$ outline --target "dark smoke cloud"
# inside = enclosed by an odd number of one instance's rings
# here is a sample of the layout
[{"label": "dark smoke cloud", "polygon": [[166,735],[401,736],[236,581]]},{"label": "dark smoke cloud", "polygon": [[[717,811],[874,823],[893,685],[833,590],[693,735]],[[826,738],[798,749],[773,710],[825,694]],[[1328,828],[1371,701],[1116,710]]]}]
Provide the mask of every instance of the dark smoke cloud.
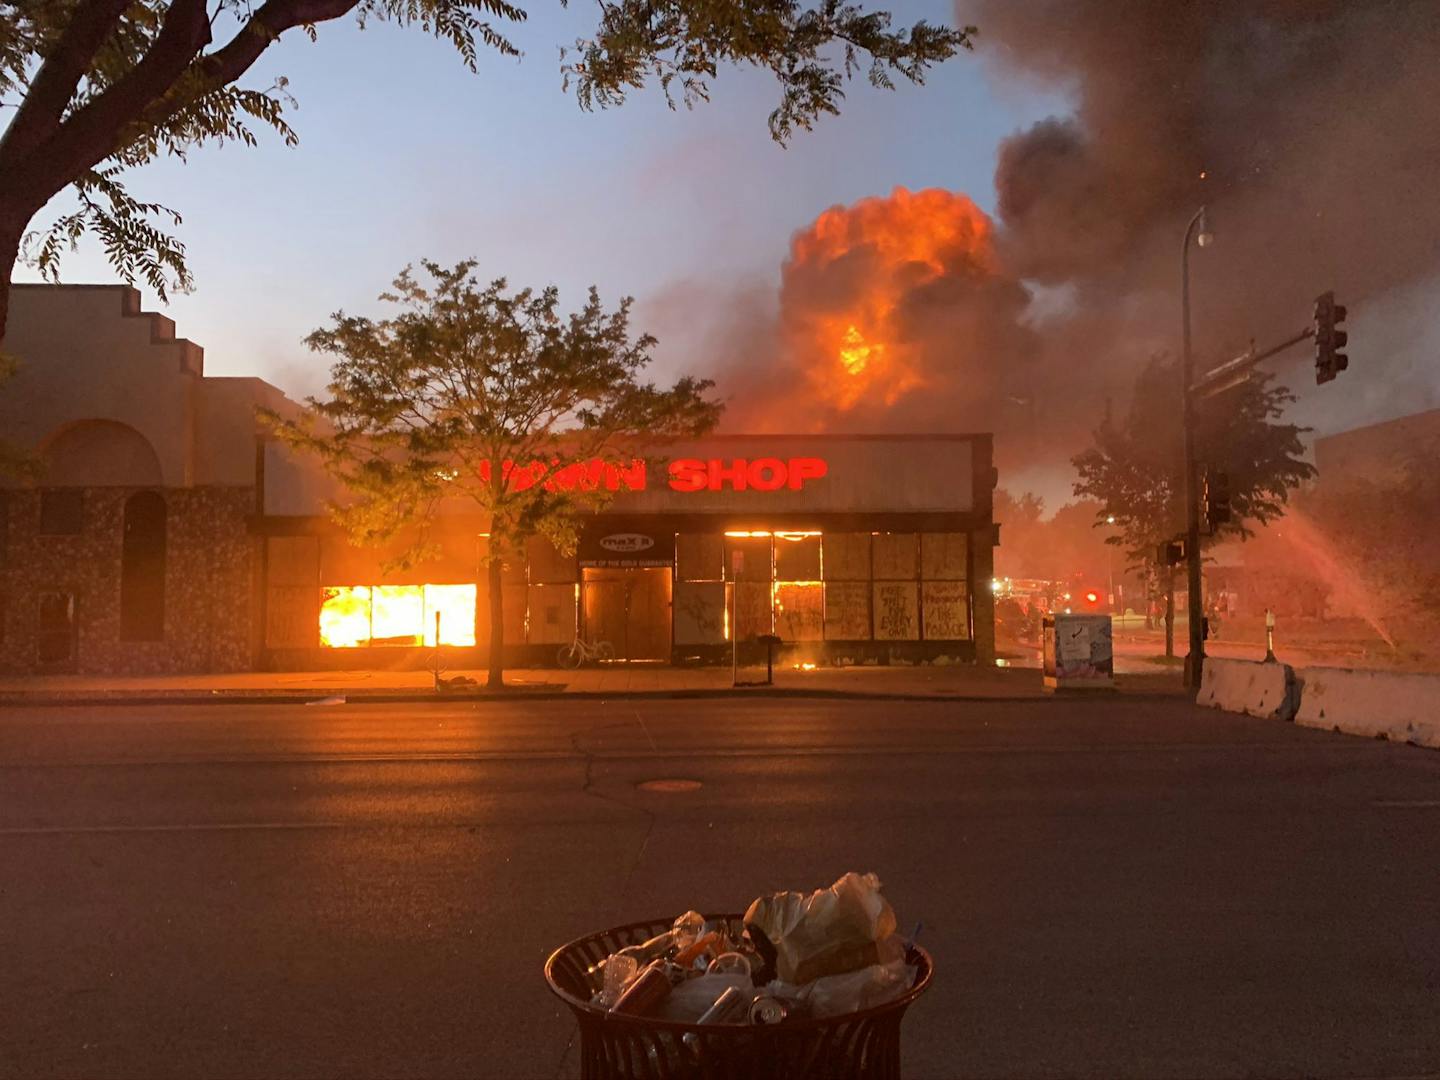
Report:
[{"label": "dark smoke cloud", "polygon": [[[1112,398],[1122,404],[1134,373],[1154,352],[1177,348],[1180,239],[1187,219],[1202,203],[1210,206],[1217,244],[1191,256],[1197,354],[1203,365],[1307,326],[1313,296],[1332,287],[1356,316],[1396,288],[1440,272],[1440,2],[1422,0],[957,0],[958,21],[981,27],[979,53],[996,79],[1026,81],[1064,90],[1074,103],[1074,113],[1045,120],[1003,142],[997,157],[995,261],[983,272],[962,264],[942,277],[922,279],[898,301],[896,318],[929,375],[924,390],[839,411],[797,394],[812,361],[795,338],[809,316],[845,304],[866,269],[863,251],[845,268],[796,285],[789,265],[777,317],[766,328],[750,323],[745,356],[722,373],[722,385],[734,389],[730,428],[915,430],[918,426],[994,429],[1002,466],[1065,465]],[[1350,378],[1384,384],[1387,354],[1352,333]],[[745,386],[792,393],[779,411]],[[1291,370],[1292,383],[1309,378],[1302,367]]]}]

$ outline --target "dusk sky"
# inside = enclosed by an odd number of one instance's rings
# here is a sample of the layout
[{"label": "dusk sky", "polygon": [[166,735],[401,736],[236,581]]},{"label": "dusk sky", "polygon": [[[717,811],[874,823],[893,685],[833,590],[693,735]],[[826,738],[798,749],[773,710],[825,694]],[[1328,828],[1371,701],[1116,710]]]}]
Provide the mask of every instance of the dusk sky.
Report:
[{"label": "dusk sky", "polygon": [[[638,324],[662,337],[658,363],[665,373],[686,369],[686,333],[723,314],[735,290],[776,284],[789,237],[827,207],[901,186],[960,188],[990,209],[996,141],[1065,102],[987,82],[979,55],[964,55],[938,69],[925,87],[884,92],[855,81],[843,111],[782,148],[770,140],[766,121],[779,92],[768,73],[722,68],[710,104],[670,112],[657,87],[635,95],[620,109],[584,113],[561,85],[557,47],[594,26],[591,6],[533,5],[529,22],[507,31],[526,54],[519,60],[482,53],[479,74],[468,73],[452,49],[417,30],[335,23],[320,27],[318,45],[294,33],[266,54],[250,86],[286,75],[299,106],[289,116],[302,141],[293,150],[263,133],[258,150],[235,146],[196,152],[187,164],[168,160],[132,176],[131,189],[179,210],[197,289],[167,307],[182,333],[204,346],[209,374],[260,374],[295,395],[319,388],[326,364],[299,340],[336,309],[375,312],[374,297],[407,262],[426,256],[445,261],[475,255],[485,275],[507,275],[513,284],[559,284],[564,301],[577,305],[592,281],[609,302],[628,292],[639,301]],[[73,283],[114,278],[92,244],[65,261],[62,278]],[[896,8],[898,21],[951,19],[946,0],[917,0]]]}]

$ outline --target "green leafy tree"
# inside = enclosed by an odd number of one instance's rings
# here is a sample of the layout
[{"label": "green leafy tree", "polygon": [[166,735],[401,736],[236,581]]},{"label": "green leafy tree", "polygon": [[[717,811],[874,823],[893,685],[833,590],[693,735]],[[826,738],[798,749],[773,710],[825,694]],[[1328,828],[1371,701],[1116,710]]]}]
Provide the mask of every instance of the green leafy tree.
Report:
[{"label": "green leafy tree", "polygon": [[[53,279],[62,253],[88,232],[95,235],[122,279],[143,279],[164,298],[168,288],[190,285],[184,246],[167,231],[181,220],[174,210],[132,195],[123,183],[126,171],[164,155],[179,157],[204,144],[255,143],[257,130],[271,128],[289,145],[298,141],[285,116],[292,101],[283,77],[267,87],[242,85],[255,62],[282,36],[297,31],[316,39],[316,25],[344,17],[414,26],[454,45],[466,67],[477,69],[481,50],[519,55],[503,28],[525,20],[526,11],[504,0],[97,0],[9,0],[0,6],[0,108],[11,110],[0,143],[0,340],[4,334],[11,272],[31,223],[50,201],[68,189],[73,202],[29,235],[29,257]],[[601,0],[598,27],[561,54],[564,77],[585,109],[617,105],[632,91],[655,79],[671,104],[703,101],[720,64],[755,66],[775,73],[781,98],[769,121],[777,141],[839,109],[846,80],[863,67],[872,85],[890,87],[895,76],[921,83],[928,68],[970,45],[971,28],[960,30],[918,22],[907,30],[892,30],[889,14],[834,0],[820,0],[813,8],[788,0]]]},{"label": "green leafy tree", "polygon": [[[1108,414],[1094,435],[1094,444],[1071,460],[1079,474],[1073,492],[1096,501],[1095,525],[1106,525],[1112,516],[1115,533],[1106,542],[1122,546],[1136,565],[1153,562],[1156,546],[1181,534],[1185,528],[1181,383],[1178,363],[1159,356],[1148,364],[1137,380],[1129,410],[1120,422]],[[1233,519],[1202,540],[1202,546],[1230,536],[1250,537],[1252,525],[1263,525],[1282,515],[1291,490],[1316,472],[1303,458],[1302,436],[1308,429],[1280,421],[1294,396],[1268,373],[1259,373],[1238,387],[1200,403],[1195,441],[1201,466],[1228,475]],[[1174,575],[1169,568],[1158,568],[1166,590],[1166,654],[1173,657]]]},{"label": "green leafy tree", "polygon": [[502,562],[533,536],[544,536],[564,552],[573,552],[581,514],[601,508],[613,495],[591,468],[622,470],[634,462],[639,438],[656,443],[713,429],[722,407],[706,397],[712,382],[685,377],[666,390],[640,380],[656,341],[647,334],[631,339],[628,298],[608,313],[593,287],[583,309],[562,316],[556,288],[511,290],[503,278],[484,285],[475,279],[473,260],[448,267],[425,261],[423,283],[408,267],[380,299],[400,309],[381,321],[342,313],[306,339],[310,349],[335,357],[326,399],[309,398],[310,414],[293,420],[265,410],[264,420],[288,444],[318,456],[329,473],[343,483],[351,499],[330,509],[356,545],[400,544],[393,566],[421,560],[433,549],[430,536],[442,503],[465,499],[490,521],[486,555],[490,633],[489,685],[503,686]]}]

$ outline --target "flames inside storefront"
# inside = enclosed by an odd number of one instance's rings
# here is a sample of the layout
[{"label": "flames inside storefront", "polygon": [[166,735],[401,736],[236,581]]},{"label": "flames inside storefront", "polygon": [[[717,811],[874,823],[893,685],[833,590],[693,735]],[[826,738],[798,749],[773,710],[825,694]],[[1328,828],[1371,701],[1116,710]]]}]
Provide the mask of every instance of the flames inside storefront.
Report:
[{"label": "flames inside storefront", "polygon": [[[936,436],[728,436],[663,448],[661,465],[630,470],[611,504],[584,521],[575,553],[566,556],[539,538],[505,562],[502,587],[506,662],[511,665],[553,664],[558,647],[576,638],[610,643],[617,658],[634,662],[728,662],[732,640],[753,654],[760,637],[773,634],[796,661],[898,662],[988,660],[993,653],[993,618],[989,588],[995,532],[990,511],[995,477],[989,435]],[[264,580],[262,665],[270,668],[422,666],[432,661],[437,640],[450,668],[485,665],[490,640],[484,523],[457,512],[438,532],[440,556],[403,573],[384,572],[385,552],[354,549],[322,513],[326,487],[309,466],[270,443],[263,487]]]}]

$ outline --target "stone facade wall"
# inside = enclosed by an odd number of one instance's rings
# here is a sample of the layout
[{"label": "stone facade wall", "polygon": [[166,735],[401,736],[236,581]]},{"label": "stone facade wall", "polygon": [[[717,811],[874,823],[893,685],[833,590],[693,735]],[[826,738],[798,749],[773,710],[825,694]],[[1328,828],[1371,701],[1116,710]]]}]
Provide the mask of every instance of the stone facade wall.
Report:
[{"label": "stone facade wall", "polygon": [[[40,535],[41,491],[28,489],[0,492],[7,502],[0,556],[0,672],[22,674],[58,670],[89,674],[140,675],[241,671],[253,668],[258,540],[248,530],[257,495],[252,487],[159,488],[166,502],[166,560],[163,640],[123,641],[119,627],[123,511],[127,499],[139,489],[126,487],[84,488],[83,529],[76,535]],[[40,594],[55,591],[75,593],[78,644],[73,662],[55,667],[40,665],[38,647]]]}]

